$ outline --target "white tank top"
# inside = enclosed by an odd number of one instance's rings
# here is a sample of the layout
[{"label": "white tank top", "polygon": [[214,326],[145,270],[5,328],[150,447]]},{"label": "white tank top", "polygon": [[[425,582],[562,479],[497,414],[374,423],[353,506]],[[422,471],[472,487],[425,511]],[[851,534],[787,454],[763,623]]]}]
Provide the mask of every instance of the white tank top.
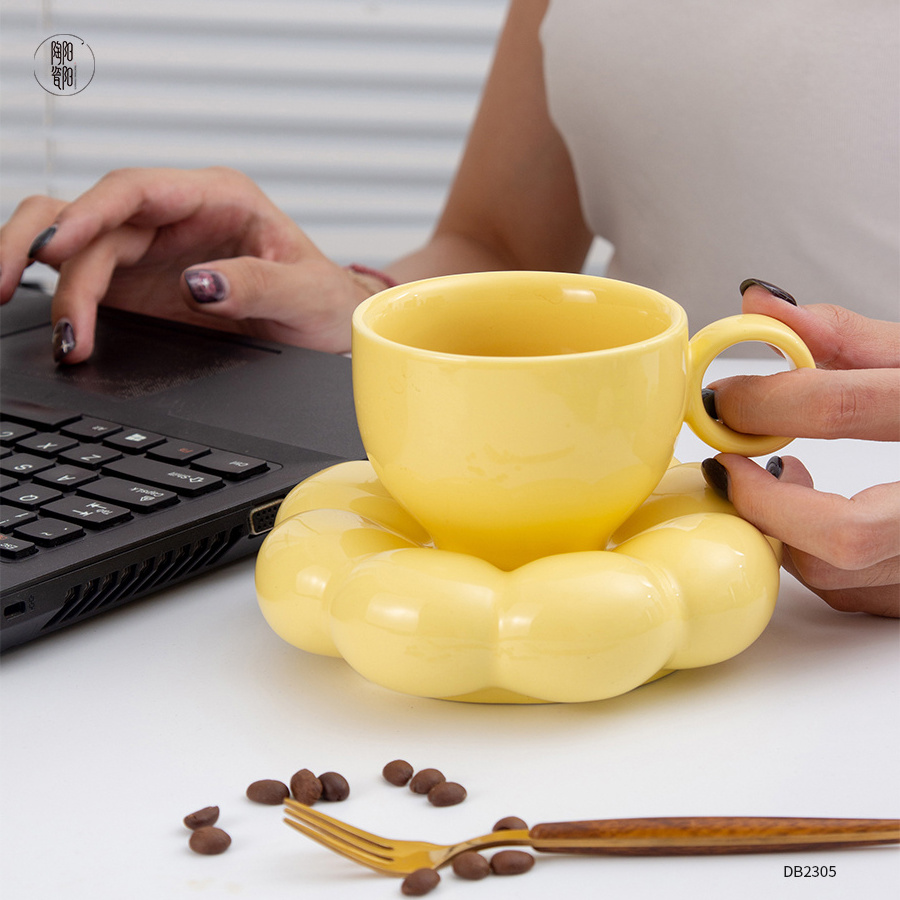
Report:
[{"label": "white tank top", "polygon": [[541,31],[550,112],[571,153],[586,221],[593,232],[615,245],[609,276],[651,286],[686,307],[693,331],[710,320],[739,311],[738,285],[747,277],[761,278],[784,288],[801,303],[833,302],[876,318],[895,320],[900,312],[900,168],[898,157],[900,4],[895,0],[759,0],[750,3],[702,0],[552,0]]}]

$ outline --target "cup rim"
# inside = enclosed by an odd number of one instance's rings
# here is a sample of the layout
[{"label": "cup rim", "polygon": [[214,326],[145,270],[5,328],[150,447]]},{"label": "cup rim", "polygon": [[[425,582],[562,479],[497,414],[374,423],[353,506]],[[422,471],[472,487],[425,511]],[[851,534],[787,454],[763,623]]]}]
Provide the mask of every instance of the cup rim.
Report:
[{"label": "cup rim", "polygon": [[[465,360],[472,363],[479,361],[489,362],[493,365],[512,365],[526,361],[530,364],[551,364],[554,360],[577,359],[607,356],[642,350],[671,339],[674,332],[687,331],[687,314],[677,302],[655,290],[630,282],[582,273],[518,270],[498,270],[493,271],[451,274],[406,282],[375,293],[360,303],[353,312],[351,341],[355,342],[358,337],[389,347],[401,348],[408,354],[430,359]],[[544,282],[562,279],[622,286],[631,291],[638,291],[650,295],[671,312],[671,320],[668,326],[657,334],[642,340],[613,347],[567,353],[532,355],[510,355],[464,354],[423,348],[386,337],[378,332],[365,320],[372,309],[408,292],[417,286],[438,285],[442,282],[454,282],[473,278],[507,280],[512,276],[532,278]]]}]

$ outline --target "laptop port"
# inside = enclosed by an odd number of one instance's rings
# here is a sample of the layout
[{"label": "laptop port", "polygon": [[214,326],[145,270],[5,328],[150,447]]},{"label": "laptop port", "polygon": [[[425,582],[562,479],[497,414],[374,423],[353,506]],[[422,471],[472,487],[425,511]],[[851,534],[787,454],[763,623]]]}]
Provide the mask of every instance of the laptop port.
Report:
[{"label": "laptop port", "polygon": [[3,612],[4,618],[13,618],[25,613],[26,609],[26,605],[24,601],[20,601],[4,607]]},{"label": "laptop port", "polygon": [[284,498],[280,498],[270,501],[255,508],[250,512],[249,519],[249,526],[251,535],[255,536],[267,533],[273,528],[278,510]]}]

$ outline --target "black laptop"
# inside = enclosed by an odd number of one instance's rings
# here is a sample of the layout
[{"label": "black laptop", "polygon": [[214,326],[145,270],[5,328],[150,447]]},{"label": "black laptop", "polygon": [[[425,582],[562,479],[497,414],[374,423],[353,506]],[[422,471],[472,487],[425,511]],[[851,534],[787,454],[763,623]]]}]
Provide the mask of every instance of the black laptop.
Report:
[{"label": "black laptop", "polygon": [[88,362],[74,366],[55,366],[50,349],[50,296],[38,289],[23,287],[0,312],[0,471],[0,648],[4,651],[256,551],[273,524],[280,500],[300,481],[331,464],[364,457],[353,408],[350,359],[109,309],[100,309],[95,353]]}]

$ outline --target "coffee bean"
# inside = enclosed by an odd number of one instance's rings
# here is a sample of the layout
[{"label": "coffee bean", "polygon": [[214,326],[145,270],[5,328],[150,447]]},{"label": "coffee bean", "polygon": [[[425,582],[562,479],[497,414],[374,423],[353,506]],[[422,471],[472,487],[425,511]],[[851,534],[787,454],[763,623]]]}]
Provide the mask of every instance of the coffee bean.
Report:
[{"label": "coffee bean", "polygon": [[466,799],[467,793],[464,787],[457,783],[444,781],[433,786],[428,793],[428,799],[431,804],[437,807],[445,807],[459,804]]},{"label": "coffee bean", "polygon": [[289,788],[281,781],[266,779],[253,782],[246,790],[246,796],[254,802],[267,805],[280,805],[290,794]]},{"label": "coffee bean", "polygon": [[407,762],[401,759],[397,759],[385,765],[382,774],[386,781],[396,786],[404,786],[409,782],[413,774],[413,767]]},{"label": "coffee bean", "polygon": [[404,895],[411,896],[423,896],[435,888],[440,881],[440,876],[435,870],[428,868],[423,868],[415,871],[406,876],[401,885],[401,891]]},{"label": "coffee bean", "polygon": [[493,873],[499,875],[512,875],[524,873],[531,869],[534,863],[534,857],[530,854],[523,851],[513,850],[503,850],[494,854],[491,859],[490,866]]},{"label": "coffee bean", "polygon": [[491,866],[487,859],[480,854],[474,851],[467,851],[452,860],[452,867],[455,874],[460,877],[467,880],[479,880],[490,874],[491,870]]},{"label": "coffee bean", "polygon": [[189,846],[194,852],[205,855],[216,855],[224,852],[231,845],[231,837],[222,829],[212,826],[204,826],[194,830],[189,839]]},{"label": "coffee bean", "polygon": [[501,819],[496,822],[492,831],[513,830],[528,830],[527,824],[520,818],[513,816],[509,816]]},{"label": "coffee bean", "polygon": [[409,783],[410,790],[416,793],[426,794],[436,785],[446,780],[444,775],[439,770],[432,768],[427,768],[421,770],[414,775]]},{"label": "coffee bean", "polygon": [[290,778],[290,791],[294,798],[301,803],[311,806],[322,797],[323,785],[310,769],[301,769]]},{"label": "coffee bean", "polygon": [[218,819],[220,811],[218,806],[210,806],[196,811],[186,816],[183,821],[185,826],[191,830],[195,830],[202,827],[214,825]]},{"label": "coffee bean", "polygon": [[322,799],[327,801],[338,802],[347,799],[350,793],[350,788],[348,783],[344,777],[335,772],[327,772],[319,775],[319,780],[322,786]]}]

